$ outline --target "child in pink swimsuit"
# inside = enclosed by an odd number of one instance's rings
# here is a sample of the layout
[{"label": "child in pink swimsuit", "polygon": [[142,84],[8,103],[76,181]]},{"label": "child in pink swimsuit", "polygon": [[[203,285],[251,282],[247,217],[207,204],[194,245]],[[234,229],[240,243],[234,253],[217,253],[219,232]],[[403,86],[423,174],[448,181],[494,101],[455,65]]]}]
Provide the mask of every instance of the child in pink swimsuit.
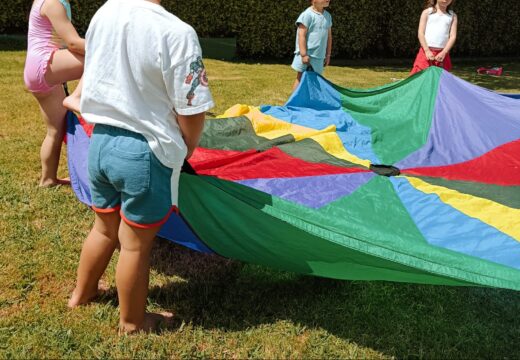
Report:
[{"label": "child in pink swimsuit", "polygon": [[45,122],[47,126],[47,133],[42,145],[40,155],[41,155],[42,171],[40,182],[40,186],[52,186],[69,182],[67,179],[57,179],[57,172],[61,150],[62,142],[65,132],[65,124],[66,110],[62,103],[79,101],[81,82],[74,93],[66,100],[64,90],[60,85],[65,82],[80,79],[82,75],[85,49],[85,41],[79,36],[71,22],[71,12],[69,0],[35,0],[32,6],[29,19],[28,46],[26,62],[24,72],[24,79],[27,89],[34,95],[38,102]]}]

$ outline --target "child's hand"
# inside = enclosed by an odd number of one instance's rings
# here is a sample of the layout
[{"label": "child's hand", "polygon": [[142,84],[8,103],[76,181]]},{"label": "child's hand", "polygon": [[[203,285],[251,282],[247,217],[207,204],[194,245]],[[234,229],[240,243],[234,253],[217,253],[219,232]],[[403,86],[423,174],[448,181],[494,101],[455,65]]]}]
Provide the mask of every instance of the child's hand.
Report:
[{"label": "child's hand", "polygon": [[187,152],[187,156],[186,154],[185,160],[189,160],[192,157],[193,153],[194,152],[196,147],[190,146],[189,148],[188,146]]},{"label": "child's hand", "polygon": [[330,54],[328,55],[327,55],[324,61],[324,65],[325,67],[329,66],[330,62],[330,56],[331,58]]},{"label": "child's hand", "polygon": [[307,65],[308,64],[310,63],[310,57],[307,55],[303,56],[302,57],[302,63]]},{"label": "child's hand", "polygon": [[426,50],[425,53],[426,56],[429,61],[431,61],[435,60],[435,56],[434,56],[432,51],[430,50]]},{"label": "child's hand", "polygon": [[443,52],[441,52],[435,56],[435,60],[441,63],[443,62],[446,56],[446,53],[442,51]]}]

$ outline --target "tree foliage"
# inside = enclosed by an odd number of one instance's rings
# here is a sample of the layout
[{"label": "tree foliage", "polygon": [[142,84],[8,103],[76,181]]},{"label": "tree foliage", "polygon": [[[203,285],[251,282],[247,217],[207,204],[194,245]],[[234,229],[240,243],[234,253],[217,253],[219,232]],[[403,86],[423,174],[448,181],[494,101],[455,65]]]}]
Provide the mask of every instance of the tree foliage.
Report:
[{"label": "tree foliage", "polygon": [[[245,57],[271,57],[278,58],[290,56],[294,49],[295,37],[295,19],[309,4],[309,0],[280,0],[276,1],[256,0],[229,0],[225,1],[205,0],[180,1],[176,0],[163,0],[162,5],[195,28],[201,37],[237,37],[238,55]],[[411,55],[418,50],[417,29],[423,0],[405,1],[401,0],[333,0],[329,10],[333,17],[334,56],[345,58],[380,57],[402,57]],[[457,0],[453,8],[459,17],[459,35],[454,51],[457,55],[484,56],[520,55],[520,1],[516,0],[481,0],[477,2],[468,0]],[[5,33],[23,33],[27,31],[27,19],[32,0],[5,0],[0,3],[0,32]],[[84,33],[93,14],[103,4],[104,0],[71,0],[75,25],[80,33]]]}]

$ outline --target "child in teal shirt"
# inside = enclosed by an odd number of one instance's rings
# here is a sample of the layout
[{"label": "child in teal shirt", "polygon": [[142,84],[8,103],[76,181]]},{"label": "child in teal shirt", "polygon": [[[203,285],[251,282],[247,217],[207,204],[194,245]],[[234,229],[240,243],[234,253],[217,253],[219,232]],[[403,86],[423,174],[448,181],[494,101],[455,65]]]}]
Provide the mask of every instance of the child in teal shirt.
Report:
[{"label": "child in teal shirt", "polygon": [[332,18],[329,12],[324,9],[330,5],[330,0],[310,0],[311,6],[301,13],[296,22],[297,30],[295,56],[291,67],[298,72],[293,88],[294,91],[299,85],[303,73],[311,68],[315,72],[322,74],[324,67],[329,65],[332,46],[332,35],[331,31],[332,23]]}]

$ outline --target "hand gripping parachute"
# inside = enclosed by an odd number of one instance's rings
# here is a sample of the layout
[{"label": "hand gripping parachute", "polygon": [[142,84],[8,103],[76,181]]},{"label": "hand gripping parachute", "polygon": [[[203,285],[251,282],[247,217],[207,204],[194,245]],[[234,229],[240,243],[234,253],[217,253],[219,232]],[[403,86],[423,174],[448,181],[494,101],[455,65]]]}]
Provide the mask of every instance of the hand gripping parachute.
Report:
[{"label": "hand gripping parachute", "polygon": [[[173,216],[161,231],[162,236],[200,251],[214,252],[226,257],[300,273],[348,280],[379,280],[446,285],[497,287],[520,290],[520,101],[470,84],[436,67],[432,67],[405,80],[370,90],[350,90],[334,85],[315,73],[304,73],[301,85],[284,107],[235,105],[220,118],[207,120],[201,144],[190,161],[190,171],[182,174],[180,184],[180,208],[182,217]],[[74,189],[80,200],[90,204],[85,164],[89,138],[79,120],[69,114],[69,166]]]}]

